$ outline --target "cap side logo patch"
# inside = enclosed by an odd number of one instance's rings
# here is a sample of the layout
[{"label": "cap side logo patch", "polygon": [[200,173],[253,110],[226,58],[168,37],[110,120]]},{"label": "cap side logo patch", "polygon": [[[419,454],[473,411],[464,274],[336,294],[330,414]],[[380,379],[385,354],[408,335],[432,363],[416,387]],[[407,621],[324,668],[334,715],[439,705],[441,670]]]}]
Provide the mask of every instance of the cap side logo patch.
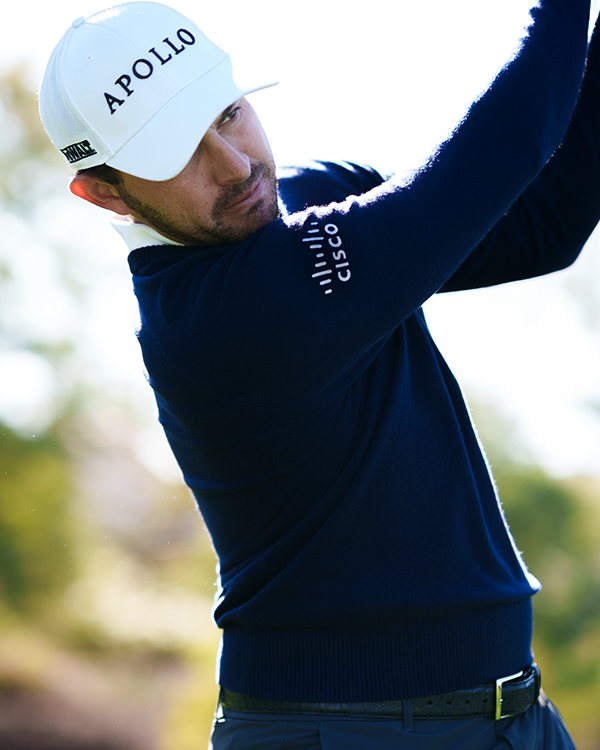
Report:
[{"label": "cap side logo patch", "polygon": [[97,154],[97,153],[90,144],[88,140],[86,140],[70,145],[60,150],[70,164],[80,161],[86,158]]}]

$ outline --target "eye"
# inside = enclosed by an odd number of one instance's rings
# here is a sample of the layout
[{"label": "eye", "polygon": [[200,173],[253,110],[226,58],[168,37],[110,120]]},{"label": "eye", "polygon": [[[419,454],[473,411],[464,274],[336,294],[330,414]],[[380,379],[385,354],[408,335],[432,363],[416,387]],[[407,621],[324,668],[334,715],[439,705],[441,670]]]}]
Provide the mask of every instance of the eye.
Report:
[{"label": "eye", "polygon": [[230,109],[225,112],[220,123],[224,124],[231,121],[236,119],[241,108],[239,104]]}]

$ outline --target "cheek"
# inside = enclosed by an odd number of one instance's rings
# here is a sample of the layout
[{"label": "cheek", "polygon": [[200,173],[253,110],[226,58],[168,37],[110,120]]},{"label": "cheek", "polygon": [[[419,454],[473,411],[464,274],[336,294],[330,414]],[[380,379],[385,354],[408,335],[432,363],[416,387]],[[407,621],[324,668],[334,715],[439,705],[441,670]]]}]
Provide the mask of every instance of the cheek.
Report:
[{"label": "cheek", "polygon": [[271,148],[268,140],[265,133],[261,129],[260,133],[259,146],[263,155],[261,160],[268,165],[273,165],[273,157]]},{"label": "cheek", "polygon": [[258,118],[252,110],[252,117],[244,131],[244,139],[245,143],[243,149],[248,156],[254,160],[260,161],[268,165],[272,164],[273,160],[270,145],[265,132]]},{"label": "cheek", "polygon": [[180,199],[176,205],[184,206],[188,211],[198,217],[205,218],[209,216],[215,201],[216,197],[205,188],[198,185],[191,185],[189,189],[185,191],[181,194]]},{"label": "cheek", "polygon": [[168,192],[163,198],[163,205],[166,209],[174,214],[183,216],[192,214],[196,216],[205,216],[209,214],[214,201],[214,197],[200,179],[191,179],[182,182]]}]

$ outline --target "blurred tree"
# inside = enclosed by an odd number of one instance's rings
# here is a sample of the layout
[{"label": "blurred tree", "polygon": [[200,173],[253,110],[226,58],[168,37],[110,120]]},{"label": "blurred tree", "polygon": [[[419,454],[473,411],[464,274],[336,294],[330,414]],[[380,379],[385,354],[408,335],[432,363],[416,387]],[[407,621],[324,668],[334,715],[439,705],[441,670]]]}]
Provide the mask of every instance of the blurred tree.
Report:
[{"label": "blurred tree", "polygon": [[491,462],[498,490],[512,534],[528,568],[542,583],[543,588],[534,598],[534,653],[541,668],[544,688],[563,714],[580,750],[595,750],[600,744],[600,719],[597,709],[600,698],[600,482],[593,478],[555,479],[539,468],[531,465],[512,426],[489,406],[475,405],[474,412],[482,439]]},{"label": "blurred tree", "polygon": [[51,435],[39,440],[24,440],[5,426],[0,425],[0,598],[10,608],[29,614],[39,614],[40,606],[51,603],[76,576],[75,525],[71,511],[72,495],[67,458],[60,444]]},{"label": "blurred tree", "polygon": [[[74,199],[66,188],[71,172],[44,132],[38,115],[35,93],[28,87],[26,69],[17,68],[0,78],[0,220],[3,226],[0,255],[0,419],[24,435],[30,431],[39,434],[60,416],[66,421],[69,410],[80,410],[97,393],[103,399],[128,399],[136,374],[142,375],[141,363],[134,375],[124,370],[127,359],[114,353],[128,345],[134,357],[140,357],[133,333],[135,307],[125,260],[117,237],[99,212],[89,215],[92,207]],[[19,386],[31,381],[31,388],[14,388],[10,400],[5,396],[15,382]],[[115,241],[107,248],[103,230]]]},{"label": "blurred tree", "polygon": [[510,524],[518,545],[525,553],[525,559],[532,572],[544,582],[544,590],[535,598],[536,616],[536,636],[550,648],[568,648],[590,629],[600,625],[600,577],[596,562],[597,551],[600,541],[600,530],[581,497],[568,484],[552,480],[539,470],[528,473],[501,474],[498,478],[498,486]]},{"label": "blurred tree", "polygon": [[0,197],[2,205],[12,211],[29,212],[36,202],[55,191],[57,178],[64,177],[67,171],[40,125],[35,96],[26,83],[26,72],[24,68],[17,68],[0,78]]},{"label": "blurred tree", "polygon": [[554,480],[536,468],[528,472],[520,468],[511,473],[504,470],[497,474],[497,483],[511,530],[530,570],[542,583],[543,588],[534,598],[534,629],[533,650],[542,671],[544,689],[560,709],[580,750],[595,750],[600,744],[600,717],[597,710],[600,693],[600,484],[595,480]]},{"label": "blurred tree", "polygon": [[[62,194],[68,171],[41,127],[34,94],[26,83],[26,69],[16,68],[0,78],[0,218],[3,224],[3,235],[0,244],[0,290],[2,294],[0,313],[0,382],[4,390],[0,402],[0,418],[20,430],[34,426],[36,432],[53,423],[57,412],[75,398],[73,368],[74,342],[69,325],[52,325],[55,320],[78,319],[78,289],[71,281],[61,257],[61,245],[44,241],[47,222],[41,215],[51,203],[56,213],[56,196]],[[5,394],[15,380],[35,384],[29,391],[29,409],[16,389],[11,400]]]}]

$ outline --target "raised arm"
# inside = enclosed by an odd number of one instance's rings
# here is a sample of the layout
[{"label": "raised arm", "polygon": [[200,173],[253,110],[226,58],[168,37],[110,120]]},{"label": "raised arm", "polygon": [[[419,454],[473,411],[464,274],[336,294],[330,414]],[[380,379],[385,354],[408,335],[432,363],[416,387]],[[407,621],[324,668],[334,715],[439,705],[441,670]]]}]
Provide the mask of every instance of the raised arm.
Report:
[{"label": "raised arm", "polygon": [[[156,331],[166,318],[174,322],[176,339],[189,341],[172,354],[180,368],[195,374],[205,386],[240,399],[276,404],[296,402],[349,384],[372,362],[383,342],[450,278],[543,168],[565,135],[579,93],[585,65],[589,16],[589,0],[543,0],[532,12],[534,23],[515,58],[506,66],[431,162],[406,187],[387,183],[343,202],[309,209],[271,224],[234,249],[218,248],[218,260],[206,252],[188,254],[172,275],[168,267],[136,279],[136,292],[144,297],[147,323],[151,325],[152,305],[156,305]],[[211,262],[210,273],[205,275],[205,264]]]},{"label": "raised arm", "polygon": [[539,174],[440,291],[451,291],[480,287],[537,276],[564,268],[574,262],[600,219],[600,31],[596,28],[590,44],[586,71],[579,99],[565,137],[560,147]]}]

